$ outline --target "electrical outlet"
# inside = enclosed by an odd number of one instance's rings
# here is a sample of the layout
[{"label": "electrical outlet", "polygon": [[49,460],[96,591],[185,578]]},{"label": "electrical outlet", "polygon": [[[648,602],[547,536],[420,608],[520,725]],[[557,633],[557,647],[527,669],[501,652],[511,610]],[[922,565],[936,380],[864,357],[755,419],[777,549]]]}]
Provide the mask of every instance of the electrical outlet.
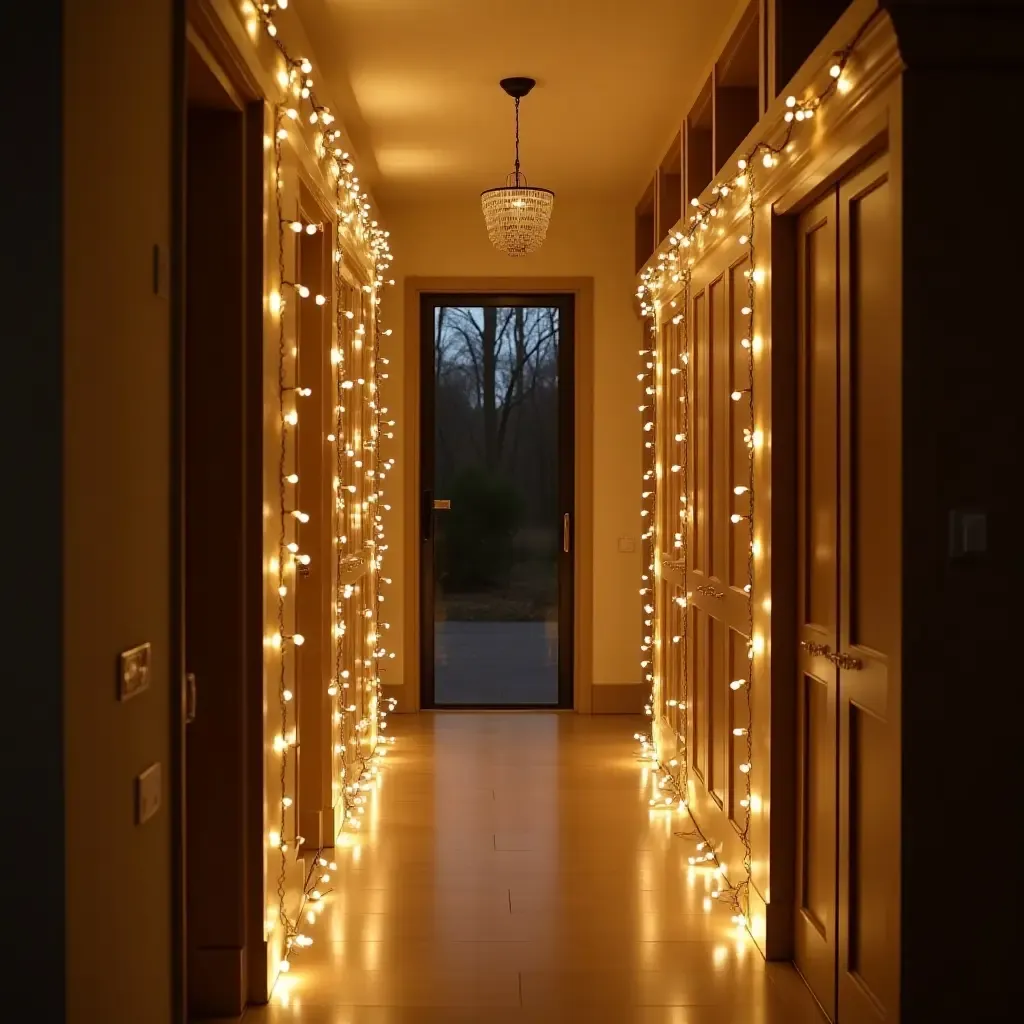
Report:
[{"label": "electrical outlet", "polygon": [[118,696],[121,701],[127,700],[148,688],[149,684],[151,661],[151,645],[147,642],[120,654],[119,661],[118,684]]},{"label": "electrical outlet", "polygon": [[152,818],[160,808],[162,799],[162,768],[160,762],[156,762],[139,775],[135,781],[135,798],[136,820],[137,826],[143,824]]}]

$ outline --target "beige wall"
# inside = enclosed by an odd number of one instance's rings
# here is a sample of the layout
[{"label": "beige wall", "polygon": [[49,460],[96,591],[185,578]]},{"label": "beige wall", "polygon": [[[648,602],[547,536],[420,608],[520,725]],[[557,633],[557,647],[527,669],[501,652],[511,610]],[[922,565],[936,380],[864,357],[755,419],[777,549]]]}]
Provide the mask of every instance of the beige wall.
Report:
[{"label": "beige wall", "polygon": [[[170,472],[170,299],[153,293],[152,246],[158,243],[168,252],[170,220],[171,66],[171,1],[139,4],[126,0],[69,0],[64,4],[65,76],[65,206],[64,643],[68,1021],[157,1023],[171,1020],[171,930],[169,764]],[[117,653],[145,641],[153,644],[153,671],[150,689],[124,704],[115,699]],[[155,761],[163,764],[164,806],[146,825],[134,824],[133,779]]]},{"label": "beige wall", "polygon": [[[633,210],[628,203],[557,199],[547,242],[537,254],[514,260],[495,251],[488,241],[477,197],[471,194],[456,200],[386,205],[383,216],[394,242],[396,287],[385,292],[384,320],[393,330],[390,375],[384,400],[399,420],[392,451],[401,464],[419,456],[411,442],[410,412],[401,404],[406,387],[403,365],[404,278],[409,277],[526,276],[592,277],[594,281],[594,494],[576,497],[594,502],[593,682],[599,684],[639,683],[639,508],[640,449],[636,377],[641,327],[633,312]],[[418,501],[404,493],[403,473],[397,472],[389,479],[393,526],[389,531],[395,585],[388,597],[387,615],[398,638],[404,637],[406,588],[417,586],[406,567],[410,558],[399,524],[418,513]],[[396,643],[397,657],[385,663],[383,679],[389,687],[417,678],[416,666],[405,664],[406,653]],[[634,538],[635,553],[619,553],[619,537]]]}]

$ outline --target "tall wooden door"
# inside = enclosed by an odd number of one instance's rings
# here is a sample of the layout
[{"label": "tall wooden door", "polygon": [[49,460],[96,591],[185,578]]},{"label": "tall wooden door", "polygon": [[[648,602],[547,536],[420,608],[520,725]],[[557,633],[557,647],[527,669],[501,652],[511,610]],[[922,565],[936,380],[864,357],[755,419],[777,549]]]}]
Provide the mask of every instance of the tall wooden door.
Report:
[{"label": "tall wooden door", "polygon": [[840,535],[839,740],[839,954],[838,1017],[842,1024],[898,1020],[900,812],[901,481],[901,340],[899,211],[886,157],[881,157],[842,183],[839,189],[840,231]]},{"label": "tall wooden door", "polygon": [[798,751],[796,963],[827,1014],[839,1024],[898,1019],[899,913],[899,854],[900,440],[900,333],[898,218],[886,157],[880,157],[848,178],[799,219],[799,337],[798,598]]},{"label": "tall wooden door", "polygon": [[[746,516],[750,505],[746,490],[749,455],[743,431],[752,420],[747,398],[751,384],[744,339],[749,257],[745,254],[709,279],[697,275],[692,285],[690,344],[689,475],[694,484],[688,546],[689,677],[693,682],[690,695],[690,765],[713,801],[712,813],[725,816],[714,824],[725,836],[741,833],[747,812],[741,802],[746,791],[745,775],[740,767],[748,759],[745,742],[735,730],[748,727],[745,699],[730,687],[731,681],[747,677],[750,630],[747,587],[750,573],[751,541],[745,521],[735,526],[730,521],[733,512]],[[735,864],[739,846],[726,846],[726,854]]]},{"label": "tall wooden door", "polygon": [[797,584],[798,604],[797,702],[798,726],[798,831],[796,847],[796,874],[795,956],[797,965],[827,1014],[834,1019],[836,1005],[837,813],[837,669],[830,657],[838,648],[839,475],[838,396],[838,283],[837,279],[838,197],[833,191],[802,216],[799,225],[799,282],[798,535],[799,567]]}]

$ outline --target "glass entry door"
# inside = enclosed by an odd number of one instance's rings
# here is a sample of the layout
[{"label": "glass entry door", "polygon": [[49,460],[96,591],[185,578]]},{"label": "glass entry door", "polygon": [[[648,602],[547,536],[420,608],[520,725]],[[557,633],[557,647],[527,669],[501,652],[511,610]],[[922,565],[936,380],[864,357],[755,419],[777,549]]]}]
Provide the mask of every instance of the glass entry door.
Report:
[{"label": "glass entry door", "polygon": [[573,453],[573,295],[445,295],[421,295],[422,383],[421,406],[421,701],[423,707],[572,707]]}]

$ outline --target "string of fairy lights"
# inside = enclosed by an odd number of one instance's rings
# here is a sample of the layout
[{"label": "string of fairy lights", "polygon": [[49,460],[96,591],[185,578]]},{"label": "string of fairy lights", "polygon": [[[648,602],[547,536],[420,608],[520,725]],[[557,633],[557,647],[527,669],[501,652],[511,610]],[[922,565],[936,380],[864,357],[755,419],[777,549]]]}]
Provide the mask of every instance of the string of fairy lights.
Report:
[{"label": "string of fairy lights", "polygon": [[[244,3],[242,9],[254,40],[261,29],[275,46],[281,65],[276,77],[283,96],[274,107],[273,183],[276,219],[278,288],[269,294],[269,308],[277,323],[277,376],[279,412],[277,552],[269,567],[277,582],[276,629],[267,646],[278,653],[277,677],[280,732],[275,739],[281,797],[276,829],[268,834],[268,847],[278,850],[277,919],[285,940],[279,970],[289,971],[292,952],[313,942],[300,926],[302,914],[312,924],[328,891],[324,888],[336,866],[318,850],[304,879],[298,916],[287,910],[290,857],[306,842],[295,827],[294,785],[297,730],[293,717],[295,660],[286,656],[305,641],[290,625],[295,613],[287,579],[300,575],[311,560],[299,544],[299,527],[310,522],[310,515],[296,506],[299,478],[293,467],[297,452],[298,400],[312,394],[297,381],[297,320],[286,316],[290,299],[334,306],[335,341],[330,354],[336,397],[332,432],[326,436],[335,453],[332,531],[336,553],[332,613],[333,673],[326,686],[332,709],[332,735],[343,828],[359,829],[387,742],[383,737],[387,713],[381,687],[379,661],[389,653],[378,638],[390,626],[379,618],[383,584],[391,582],[381,576],[385,543],[382,482],[395,461],[381,456],[382,423],[380,388],[387,360],[380,353],[381,331],[380,316],[381,291],[392,259],[387,233],[371,218],[371,207],[329,110],[316,99],[310,60],[292,55],[281,40],[274,17],[288,6],[287,0],[270,3]],[[336,232],[333,254],[333,296],[317,293],[288,275],[296,259],[286,240],[326,231],[324,223],[309,223],[285,210],[284,153],[290,134],[302,126],[314,134],[314,149],[326,181],[333,185]],[[362,297],[357,310],[342,307],[348,285],[342,268],[346,252],[361,252],[373,273],[355,292]],[[362,647],[345,645],[352,600],[359,603],[366,630]],[[369,437],[361,437],[357,422],[346,432],[346,402],[357,412],[369,411]],[[367,374],[362,353],[368,318],[374,333]],[[363,538],[362,524],[372,508],[372,539]],[[349,377],[346,348],[359,357]],[[354,561],[367,569],[350,577],[346,570]],[[362,544],[360,551],[351,551],[350,535]],[[352,275],[366,278],[357,264]]]},{"label": "string of fairy lights", "polygon": [[[759,352],[757,287],[764,279],[764,269],[758,266],[755,241],[759,175],[768,177],[784,156],[793,152],[799,126],[811,120],[833,95],[849,91],[848,62],[871,20],[866,21],[845,47],[833,54],[824,86],[806,98],[787,97],[781,125],[776,125],[738,160],[738,173],[712,186],[707,204],[694,197],[685,229],[673,231],[652,263],[642,273],[637,293],[650,340],[640,351],[644,366],[638,377],[644,388],[644,431],[658,437],[659,368],[664,366],[665,340],[661,328],[667,320],[681,328],[679,363],[669,373],[680,376],[681,429],[671,437],[675,452],[649,439],[644,445],[655,450],[654,462],[644,472],[641,512],[651,555],[642,575],[641,597],[645,614],[641,666],[652,692],[644,711],[653,720],[650,732],[636,734],[643,761],[652,766],[656,791],[650,806],[688,814],[688,828],[676,833],[696,844],[688,863],[713,870],[716,881],[710,895],[730,906],[734,924],[749,928],[752,865],[753,751],[754,726],[752,692],[764,640],[755,632],[754,610],[760,549],[756,530],[755,479],[763,438],[755,417],[755,359]],[[737,211],[746,227],[737,239],[747,252],[745,303],[740,310],[747,385],[731,392],[731,401],[744,404],[748,418],[742,434],[747,455],[741,479],[733,482],[732,491],[737,506],[730,514],[730,527],[747,531],[747,580],[745,585],[747,628],[747,673],[730,681],[732,693],[743,696],[732,734],[743,755],[738,767],[743,780],[742,822],[735,826],[743,851],[742,876],[730,884],[720,857],[722,846],[702,830],[690,807],[690,692],[688,636],[690,609],[688,536],[694,519],[693,483],[689,475],[689,442],[691,430],[689,363],[691,359],[691,272],[711,227]],[[664,506],[659,492],[665,465],[671,460],[670,472],[680,474],[679,530],[673,532],[673,561],[682,574],[682,593],[674,595],[670,606],[679,612],[678,626],[674,625],[657,582],[661,569]],[[668,660],[669,671],[678,672],[679,697],[664,699],[664,681],[658,675],[657,649],[669,633],[678,655]],[[662,758],[656,724],[660,716],[673,733],[673,756]],[[660,295],[679,292],[669,304],[673,314],[664,309]]]},{"label": "string of fairy lights", "polygon": [[[380,330],[380,317],[373,310],[374,341],[370,355],[371,377],[349,377],[344,348],[339,346],[332,351],[336,390],[335,431],[329,438],[335,445],[335,509],[337,560],[335,579],[335,677],[328,691],[336,703],[334,715],[341,734],[334,748],[339,757],[344,824],[360,829],[368,792],[387,746],[380,733],[387,729],[387,715],[396,701],[383,699],[378,663],[386,656],[395,657],[380,642],[380,631],[391,627],[379,617],[379,606],[385,599],[381,588],[392,581],[380,574],[386,545],[383,512],[391,508],[383,502],[383,482],[395,460],[380,457],[380,440],[394,436],[382,426],[394,427],[394,421],[382,422],[387,409],[378,403],[382,380],[388,376],[379,368],[389,362],[380,353],[381,337],[392,332]],[[345,664],[342,640],[347,630],[344,602],[360,597],[360,583],[347,582],[346,565],[363,563],[362,553],[346,553],[349,528],[357,528],[372,506],[373,531],[369,594],[361,611],[369,630],[364,642],[369,651],[357,660],[365,666],[363,701],[372,711],[349,728],[350,716],[359,709],[352,696],[351,672]],[[356,429],[345,432],[346,398],[360,388],[367,389],[371,397],[362,400],[372,414],[369,439],[364,440]],[[365,286],[377,306],[380,302],[379,290],[391,259],[386,232],[375,232],[371,244],[375,278],[373,287]],[[363,475],[372,489],[364,503],[350,509],[345,496],[359,490],[349,466]],[[337,321],[338,338],[347,337],[357,313],[343,308],[339,301]],[[361,321],[351,332],[350,342],[353,354],[362,358],[366,325]],[[346,282],[336,258],[336,295],[345,294]],[[358,364],[351,369],[358,375],[363,370]],[[366,756],[367,743],[373,750],[371,757]]]}]

